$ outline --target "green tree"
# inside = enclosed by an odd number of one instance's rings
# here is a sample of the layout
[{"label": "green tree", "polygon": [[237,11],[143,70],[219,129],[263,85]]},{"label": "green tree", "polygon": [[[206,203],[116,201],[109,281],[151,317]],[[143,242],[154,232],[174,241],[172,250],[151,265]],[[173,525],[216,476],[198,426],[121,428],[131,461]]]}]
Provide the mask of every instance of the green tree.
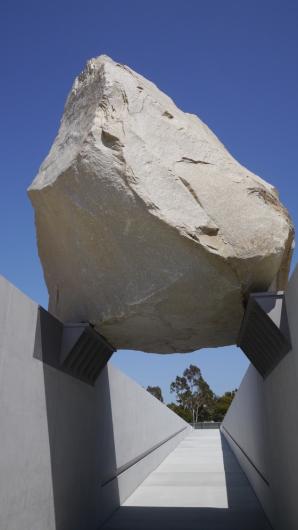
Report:
[{"label": "green tree", "polygon": [[167,405],[169,409],[170,409],[187,422],[190,423],[192,422],[192,415],[190,411],[175,403],[171,403]]},{"label": "green tree", "polygon": [[224,417],[228,410],[234,398],[237,391],[237,389],[234,390],[230,392],[226,392],[221,396],[215,398],[214,403],[214,408],[212,418],[215,421],[223,421]]},{"label": "green tree", "polygon": [[176,394],[177,405],[183,409],[184,413],[187,411],[191,416],[191,422],[195,423],[199,421],[205,421],[212,418],[211,417],[214,405],[214,394],[203,377],[200,369],[196,365],[191,365],[185,369],[182,376],[177,376],[174,382],[171,383],[170,390],[171,392]]},{"label": "green tree", "polygon": [[147,391],[153,395],[156,398],[162,402],[164,402],[161,389],[159,386],[148,386],[147,389]]}]

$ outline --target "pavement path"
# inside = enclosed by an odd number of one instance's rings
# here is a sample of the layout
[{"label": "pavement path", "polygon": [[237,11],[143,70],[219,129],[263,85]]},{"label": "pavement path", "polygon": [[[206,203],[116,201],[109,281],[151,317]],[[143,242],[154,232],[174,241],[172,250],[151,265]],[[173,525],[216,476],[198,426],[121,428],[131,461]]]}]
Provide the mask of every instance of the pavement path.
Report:
[{"label": "pavement path", "polygon": [[218,429],[212,430],[193,430],[166,458],[159,467],[148,476],[144,481],[104,525],[104,530],[238,530],[271,530],[271,527],[250,485],[228,445]]}]

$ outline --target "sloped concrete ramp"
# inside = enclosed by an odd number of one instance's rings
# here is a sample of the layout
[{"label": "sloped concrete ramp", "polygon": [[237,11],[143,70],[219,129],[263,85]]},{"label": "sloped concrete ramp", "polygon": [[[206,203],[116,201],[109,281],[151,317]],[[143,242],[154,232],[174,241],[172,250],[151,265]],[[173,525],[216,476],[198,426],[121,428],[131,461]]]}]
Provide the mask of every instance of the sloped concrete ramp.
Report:
[{"label": "sloped concrete ramp", "polygon": [[272,528],[267,519],[255,494],[223,436],[219,430],[200,430],[190,432],[187,436],[144,481],[104,525],[104,530],[147,530],[152,529],[159,530],[268,530]]}]

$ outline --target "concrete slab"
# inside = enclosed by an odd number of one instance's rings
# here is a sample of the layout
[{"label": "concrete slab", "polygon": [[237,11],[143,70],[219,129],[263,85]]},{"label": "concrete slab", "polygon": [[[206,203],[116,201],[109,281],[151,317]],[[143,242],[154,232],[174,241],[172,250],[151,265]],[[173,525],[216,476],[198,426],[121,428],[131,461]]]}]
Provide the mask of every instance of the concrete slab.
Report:
[{"label": "concrete slab", "polygon": [[267,530],[271,528],[258,501],[238,463],[219,430],[205,431],[196,430],[190,433],[164,461],[147,478],[123,504],[104,526],[104,530],[145,530],[149,529],[204,530]]}]

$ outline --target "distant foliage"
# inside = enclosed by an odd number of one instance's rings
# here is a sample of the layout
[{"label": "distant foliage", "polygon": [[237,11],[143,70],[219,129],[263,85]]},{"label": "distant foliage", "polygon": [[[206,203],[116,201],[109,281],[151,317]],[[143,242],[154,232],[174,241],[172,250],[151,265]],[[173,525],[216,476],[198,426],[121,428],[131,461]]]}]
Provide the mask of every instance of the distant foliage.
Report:
[{"label": "distant foliage", "polygon": [[178,404],[184,411],[188,411],[191,416],[191,422],[195,423],[196,422],[209,420],[213,409],[214,399],[214,394],[203,377],[200,369],[194,365],[190,365],[189,368],[185,369],[182,376],[177,376],[175,381],[171,383],[170,391],[176,394],[176,400]]},{"label": "distant foliage", "polygon": [[212,420],[215,421],[222,421],[226,413],[230,406],[237,391],[237,389],[234,390],[230,392],[227,392],[221,396],[215,398],[214,407],[212,416]]},{"label": "distant foliage", "polygon": [[171,403],[167,405],[169,409],[170,409],[178,415],[187,422],[191,423],[192,421],[192,415],[190,411],[181,406],[176,404],[177,403]]},{"label": "distant foliage", "polygon": [[[175,381],[171,382],[170,389],[171,393],[175,394],[176,401],[167,405],[170,409],[186,421],[186,422],[193,423],[208,421],[221,422],[223,419],[238,389],[224,393],[222,396],[216,396],[208,384],[203,377],[200,368],[192,364],[186,368],[181,376],[177,375]],[[147,391],[160,401],[164,402],[160,386],[148,386]]]},{"label": "distant foliage", "polygon": [[147,389],[148,392],[151,393],[154,397],[158,399],[159,401],[164,402],[164,400],[162,394],[161,388],[158,386],[148,386]]},{"label": "distant foliage", "polygon": [[169,404],[168,407],[180,416],[186,421],[192,423],[208,421],[212,421],[221,422],[225,415],[235,395],[236,389],[221,396],[216,396],[202,376],[201,370],[196,365],[191,365],[185,369],[182,376],[177,376],[175,380],[171,384],[170,389],[172,393],[175,393],[176,403]]}]

